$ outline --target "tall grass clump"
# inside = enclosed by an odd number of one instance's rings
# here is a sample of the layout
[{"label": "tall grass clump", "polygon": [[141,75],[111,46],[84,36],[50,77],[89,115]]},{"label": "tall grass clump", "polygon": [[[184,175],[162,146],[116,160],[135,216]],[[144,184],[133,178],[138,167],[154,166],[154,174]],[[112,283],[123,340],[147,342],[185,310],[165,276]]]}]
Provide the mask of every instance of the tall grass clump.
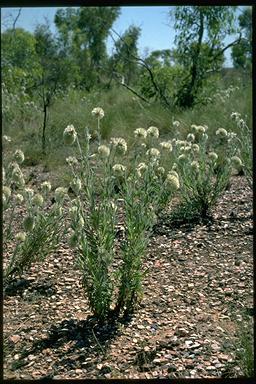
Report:
[{"label": "tall grass clump", "polygon": [[[41,184],[41,190],[37,191],[27,186],[22,172],[20,166],[24,161],[25,157],[21,150],[16,150],[11,159],[5,166],[2,171],[3,189],[2,203],[3,209],[3,251],[11,255],[4,269],[4,280],[5,286],[15,274],[21,274],[24,270],[29,268],[33,262],[39,261],[43,261],[47,255],[56,249],[65,231],[63,216],[62,203],[65,196],[65,191],[58,189],[55,192],[56,203],[50,206],[47,202],[51,188],[51,184],[46,181]],[[25,212],[22,222],[20,222],[20,216],[21,211]],[[6,135],[4,140],[10,140]]]},{"label": "tall grass clump", "polygon": [[[149,232],[156,219],[156,214],[160,200],[166,204],[179,186],[178,174],[172,181],[162,174],[167,173],[164,169],[159,170],[161,154],[160,149],[157,149],[159,132],[157,128],[152,126],[147,129],[141,128],[135,130],[135,141],[133,147],[133,157],[129,159],[127,141],[122,137],[112,137],[108,143],[102,143],[100,122],[104,116],[104,110],[98,107],[92,110],[92,114],[97,121],[98,132],[96,149],[90,142],[91,138],[88,130],[85,139],[85,145],[81,145],[80,138],[73,125],[69,125],[64,131],[64,142],[69,145],[77,144],[78,154],[67,159],[73,178],[70,185],[77,197],[71,201],[70,214],[72,231],[70,235],[69,244],[78,250],[78,264],[81,271],[83,284],[89,299],[90,307],[96,317],[102,321],[114,314],[127,313],[132,311],[141,298],[142,293],[143,265],[143,258],[147,248]],[[116,229],[119,215],[123,215],[124,225],[124,237],[119,244],[116,238]],[[114,258],[119,258],[119,266],[114,269],[113,264]]]}]

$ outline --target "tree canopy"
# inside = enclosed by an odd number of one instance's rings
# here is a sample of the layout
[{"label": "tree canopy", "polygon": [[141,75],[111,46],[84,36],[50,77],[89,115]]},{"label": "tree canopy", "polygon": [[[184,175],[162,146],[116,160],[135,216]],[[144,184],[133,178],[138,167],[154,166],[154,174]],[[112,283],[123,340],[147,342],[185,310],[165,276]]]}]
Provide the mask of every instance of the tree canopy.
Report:
[{"label": "tree canopy", "polygon": [[[30,87],[43,83],[50,94],[58,88],[65,90],[71,86],[89,91],[109,87],[119,83],[149,102],[156,98],[168,108],[172,105],[184,108],[190,107],[199,101],[198,96],[205,85],[210,74],[218,71],[223,67],[226,49],[232,47],[233,66],[245,69],[250,67],[252,59],[251,43],[252,37],[252,7],[247,7],[238,18],[238,28],[242,35],[226,47],[224,44],[225,36],[235,32],[236,7],[230,6],[172,6],[169,11],[176,33],[175,46],[162,50],[149,51],[142,60],[139,52],[138,45],[141,34],[141,28],[131,24],[121,35],[112,28],[121,13],[121,6],[66,8],[56,11],[54,20],[57,32],[54,36],[47,24],[38,25],[33,34],[15,26],[2,32],[2,70],[4,83],[10,88],[26,83]],[[115,41],[111,55],[107,50],[107,40],[110,36]]]},{"label": "tree canopy", "polygon": [[176,56],[181,65],[185,68],[184,75],[185,76],[182,88],[178,90],[176,97],[177,104],[182,107],[190,107],[195,103],[196,97],[203,84],[203,81],[210,70],[216,70],[222,66],[223,62],[223,54],[226,48],[224,45],[224,40],[227,35],[235,32],[234,24],[236,7],[224,6],[176,6],[170,12],[171,17],[174,18],[174,27],[176,31],[175,41],[177,48]]},{"label": "tree canopy", "polygon": [[251,69],[252,61],[252,8],[247,6],[238,18],[240,32],[241,30],[242,37],[240,42],[232,48],[232,54],[233,64],[235,68]]}]

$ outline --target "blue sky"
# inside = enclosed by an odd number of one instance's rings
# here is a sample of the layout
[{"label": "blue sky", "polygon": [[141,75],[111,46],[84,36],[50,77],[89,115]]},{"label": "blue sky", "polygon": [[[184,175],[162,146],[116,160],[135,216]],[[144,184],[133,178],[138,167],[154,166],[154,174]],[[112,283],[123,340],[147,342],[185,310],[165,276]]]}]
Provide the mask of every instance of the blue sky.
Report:
[{"label": "blue sky", "polygon": [[[171,49],[174,45],[175,32],[168,18],[168,12],[171,7],[163,6],[128,6],[120,8],[122,9],[121,15],[116,21],[112,28],[121,34],[132,24],[141,27],[142,30],[138,45],[141,57],[147,49],[150,51],[158,49]],[[58,8],[54,7],[35,7],[31,8],[22,8],[21,13],[16,25],[17,27],[21,27],[31,32],[33,32],[38,23],[44,23],[46,17],[48,18],[53,32],[56,32],[53,20],[54,20],[54,16]],[[17,14],[19,8],[1,8],[1,24],[3,30],[6,27]],[[110,37],[107,42],[108,51],[110,54],[114,43]],[[231,65],[230,54],[227,49],[227,57],[225,65],[229,66]],[[235,39],[230,35],[225,41],[227,44]],[[238,13],[241,12],[242,7],[239,7]]]}]

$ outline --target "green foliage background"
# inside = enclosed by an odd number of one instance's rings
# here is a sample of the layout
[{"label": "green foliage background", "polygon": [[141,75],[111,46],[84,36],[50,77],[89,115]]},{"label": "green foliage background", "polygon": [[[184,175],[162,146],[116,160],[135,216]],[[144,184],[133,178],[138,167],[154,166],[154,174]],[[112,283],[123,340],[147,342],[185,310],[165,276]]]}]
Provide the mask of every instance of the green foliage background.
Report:
[{"label": "green foliage background", "polygon": [[[175,49],[157,50],[149,53],[143,59],[139,56],[138,45],[141,29],[133,24],[121,35],[113,30],[113,24],[121,14],[121,7],[88,7],[59,9],[55,16],[57,34],[53,35],[48,24],[37,25],[33,34],[20,28],[4,30],[1,34],[2,86],[2,121],[3,133],[13,137],[13,145],[25,150],[27,165],[43,162],[48,169],[62,168],[67,151],[62,145],[62,131],[69,124],[73,124],[81,134],[87,126],[93,136],[96,127],[90,111],[96,106],[102,107],[106,112],[101,134],[104,140],[112,136],[124,136],[128,141],[132,131],[137,128],[153,125],[159,127],[161,134],[171,137],[185,135],[192,124],[208,124],[209,132],[220,127],[229,128],[231,123],[229,117],[232,112],[237,111],[246,117],[251,127],[251,69],[249,64],[251,59],[251,7],[247,7],[236,21],[234,12],[235,7],[211,7],[183,6],[170,8],[171,22],[178,23],[182,19],[177,30]],[[193,105],[179,106],[181,99],[188,91],[191,84],[191,69],[194,65],[193,58],[198,49],[198,31],[195,26],[189,36],[187,27],[199,16],[203,18],[205,31],[200,47],[200,59],[197,63],[198,86],[193,91]],[[213,56],[222,48],[223,37],[232,31],[232,27],[242,34],[240,44],[234,46],[232,53],[235,69],[223,69],[223,54],[213,61]],[[106,39],[110,35],[115,42],[112,55],[107,54]],[[178,133],[172,125],[173,120],[179,120],[181,124]],[[235,88],[230,92],[226,91],[231,85]]]}]

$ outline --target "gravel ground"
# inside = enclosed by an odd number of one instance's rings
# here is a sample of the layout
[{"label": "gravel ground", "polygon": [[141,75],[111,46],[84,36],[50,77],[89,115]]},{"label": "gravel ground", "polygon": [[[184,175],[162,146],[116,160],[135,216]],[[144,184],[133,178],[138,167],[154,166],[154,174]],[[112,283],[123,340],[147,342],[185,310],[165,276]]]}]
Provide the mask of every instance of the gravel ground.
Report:
[{"label": "gravel ground", "polygon": [[75,267],[75,256],[65,243],[61,244],[59,250],[42,263],[34,263],[31,269],[10,285],[5,292],[3,308],[4,346],[4,379],[33,379],[52,378],[56,379],[107,378],[199,378],[238,377],[243,375],[236,356],[237,342],[237,326],[245,312],[251,320],[253,301],[252,210],[252,193],[243,176],[232,177],[230,189],[226,191],[213,212],[213,221],[205,224],[170,226],[167,220],[158,224],[151,238],[144,265],[149,270],[144,281],[144,296],[139,308],[131,317],[113,325],[98,326],[90,311],[87,299],[81,284],[81,274]]}]

